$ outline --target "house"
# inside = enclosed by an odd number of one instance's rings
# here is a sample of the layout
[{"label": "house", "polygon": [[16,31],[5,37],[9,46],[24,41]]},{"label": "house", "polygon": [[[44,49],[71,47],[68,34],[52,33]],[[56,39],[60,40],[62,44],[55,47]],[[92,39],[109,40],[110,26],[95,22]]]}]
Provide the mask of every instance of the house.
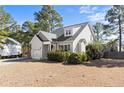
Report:
[{"label": "house", "polygon": [[2,42],[2,44],[0,46],[0,56],[4,57],[5,56],[14,56],[22,54],[22,50],[21,52],[22,48],[21,50],[21,44],[17,41],[11,38],[5,38],[1,40]]},{"label": "house", "polygon": [[92,30],[92,26],[88,23],[87,22],[85,23],[76,24],[60,28],[55,30],[56,31],[50,32],[40,31],[35,35],[34,36],[30,42],[31,46],[31,57],[34,59],[47,59],[47,52],[53,50],[60,50],[60,49],[62,50],[74,52],[85,52],[85,48],[87,44],[92,43],[94,42],[95,38],[94,34]]}]

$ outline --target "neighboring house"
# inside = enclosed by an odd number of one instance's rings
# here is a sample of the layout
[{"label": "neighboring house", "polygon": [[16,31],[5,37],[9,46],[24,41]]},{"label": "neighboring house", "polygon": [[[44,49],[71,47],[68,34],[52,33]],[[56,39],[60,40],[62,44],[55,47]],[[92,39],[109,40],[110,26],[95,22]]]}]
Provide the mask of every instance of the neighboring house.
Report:
[{"label": "neighboring house", "polygon": [[17,41],[11,38],[3,38],[5,39],[0,40],[4,43],[0,44],[0,56],[11,56],[20,55],[22,53],[21,49],[22,51],[21,46],[21,44]]},{"label": "neighboring house", "polygon": [[34,36],[30,43],[31,45],[31,57],[34,59],[47,59],[47,52],[53,50],[62,50],[74,52],[85,52],[85,48],[87,44],[92,43],[93,43],[95,39],[94,34],[92,30],[92,28],[90,24],[88,23],[80,23],[82,24],[77,24],[64,27],[60,28],[55,31],[51,32],[47,33],[49,32],[40,31]]}]

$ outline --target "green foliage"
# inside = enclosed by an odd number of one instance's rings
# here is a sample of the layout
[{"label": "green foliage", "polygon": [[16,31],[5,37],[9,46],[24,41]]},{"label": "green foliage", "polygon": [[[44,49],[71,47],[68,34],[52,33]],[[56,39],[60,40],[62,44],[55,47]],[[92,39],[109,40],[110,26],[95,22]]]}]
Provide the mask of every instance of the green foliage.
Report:
[{"label": "green foliage", "polygon": [[48,60],[50,61],[63,62],[65,58],[64,53],[65,52],[59,51],[51,51],[47,53]]},{"label": "green foliage", "polygon": [[115,24],[118,23],[120,14],[122,18],[120,19],[123,20],[124,18],[124,5],[113,5],[113,7],[107,11],[106,18],[105,16],[106,20],[107,20],[114,26],[119,24]]},{"label": "green foliage", "polygon": [[4,43],[2,41],[3,38],[9,37],[9,36],[12,32],[14,25],[13,25],[15,21],[13,20],[10,14],[5,11],[3,7],[0,7],[0,44]]},{"label": "green foliage", "polygon": [[76,53],[72,53],[69,57],[67,63],[70,64],[78,64],[82,63],[82,58],[81,54]]},{"label": "green foliage", "polygon": [[22,25],[22,30],[25,32],[29,32],[33,34],[36,34],[37,31],[35,30],[37,30],[36,25],[36,24],[30,21],[25,21]]},{"label": "green foliage", "polygon": [[97,37],[97,41],[101,40],[102,38],[103,33],[100,32],[103,32],[103,24],[99,22],[98,22],[93,26],[94,28],[94,32],[96,33]]},{"label": "green foliage", "polygon": [[88,57],[86,53],[82,53],[81,57],[82,55],[82,63],[84,61],[88,61]]},{"label": "green foliage", "polygon": [[49,32],[54,30],[55,28],[62,27],[62,18],[59,13],[55,10],[53,6],[49,5],[43,5],[43,9],[42,7],[41,11],[37,12],[34,13],[36,21],[37,21],[36,24],[37,28],[40,30],[46,31]]},{"label": "green foliage", "polygon": [[108,39],[107,36],[111,36],[112,35],[109,30],[110,28],[110,26],[106,24],[106,25],[100,22],[97,22],[97,23],[93,25],[93,30],[96,35],[97,42],[103,42],[103,43]]},{"label": "green foliage", "polygon": [[106,48],[111,49],[109,51],[113,52],[116,51],[117,52],[118,51],[117,47],[118,43],[117,44],[118,39],[114,39],[116,40],[111,40],[106,44]]},{"label": "green foliage", "polygon": [[86,52],[89,59],[91,59],[93,54],[92,53],[92,44],[88,44],[86,47]]},{"label": "green foliage", "polygon": [[31,21],[27,21],[23,23],[22,28],[23,32],[22,30],[19,34],[22,36],[20,39],[24,46],[25,46],[29,47],[29,43],[33,37],[38,31],[34,23],[30,22]]},{"label": "green foliage", "polygon": [[87,54],[85,53],[74,53],[62,51],[58,50],[59,51],[52,51],[48,52],[47,56],[48,58],[48,60],[58,62],[64,62],[64,64],[81,64],[83,62],[88,60]]},{"label": "green foliage", "polygon": [[111,28],[110,32],[114,34],[118,34],[119,32],[119,50],[121,53],[121,44],[122,40],[121,35],[122,35],[121,30],[122,32],[122,27],[121,26],[124,21],[124,5],[113,5],[113,7],[107,11],[106,18],[105,16],[106,20],[110,23]]},{"label": "green foliage", "polygon": [[64,58],[66,62],[71,54],[71,52],[64,52]]},{"label": "green foliage", "polygon": [[12,31],[11,29],[15,21],[13,19],[10,14],[5,11],[3,7],[0,7],[0,31],[6,30],[9,31],[11,30]]},{"label": "green foliage", "polygon": [[98,43],[88,44],[86,47],[86,51],[88,59],[98,59],[102,57],[102,54],[103,48],[102,44],[101,44],[97,42]]}]

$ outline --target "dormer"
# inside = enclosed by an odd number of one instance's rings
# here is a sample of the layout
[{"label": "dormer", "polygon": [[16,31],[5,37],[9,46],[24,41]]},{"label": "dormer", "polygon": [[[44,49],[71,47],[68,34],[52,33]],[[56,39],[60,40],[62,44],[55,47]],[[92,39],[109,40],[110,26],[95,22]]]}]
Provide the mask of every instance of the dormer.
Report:
[{"label": "dormer", "polygon": [[73,36],[80,28],[80,26],[70,26],[72,27],[68,27],[64,28],[64,34],[65,38],[67,36]]},{"label": "dormer", "polygon": [[73,29],[71,28],[64,28],[64,36],[72,36]]}]

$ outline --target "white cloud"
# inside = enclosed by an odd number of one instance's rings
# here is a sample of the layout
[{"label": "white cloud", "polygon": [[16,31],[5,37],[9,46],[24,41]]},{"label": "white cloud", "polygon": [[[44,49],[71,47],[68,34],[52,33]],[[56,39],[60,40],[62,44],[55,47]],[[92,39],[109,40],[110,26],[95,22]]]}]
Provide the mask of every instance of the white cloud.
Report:
[{"label": "white cloud", "polygon": [[99,12],[101,13],[96,13],[88,16],[89,20],[92,21],[100,21],[104,20],[105,14],[106,13],[103,13]]},{"label": "white cloud", "polygon": [[94,11],[97,10],[97,7],[92,7],[89,5],[84,5],[80,7],[80,14],[84,13],[88,14],[96,12]]},{"label": "white cloud", "polygon": [[102,8],[98,6],[96,6],[84,5],[80,7],[80,14],[87,15],[85,16],[89,19],[87,20],[93,23],[97,22],[101,22],[107,24],[108,24],[108,21],[105,21],[105,19],[106,11],[112,7],[113,6],[107,7],[109,6]]},{"label": "white cloud", "polygon": [[92,10],[97,10],[99,8],[96,7],[92,7]]},{"label": "white cloud", "polygon": [[108,24],[108,21],[105,21],[105,17],[106,13],[104,12],[99,12],[88,16],[89,21],[93,23],[97,22],[101,22],[105,24]]}]

